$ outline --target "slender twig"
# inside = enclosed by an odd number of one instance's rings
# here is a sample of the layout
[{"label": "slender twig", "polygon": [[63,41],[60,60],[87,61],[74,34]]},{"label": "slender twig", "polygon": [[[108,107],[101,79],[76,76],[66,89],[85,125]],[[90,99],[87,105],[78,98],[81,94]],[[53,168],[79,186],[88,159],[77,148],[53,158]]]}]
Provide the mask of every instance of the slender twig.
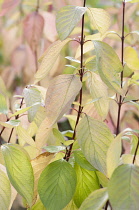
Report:
[{"label": "slender twig", "polygon": [[105,210],[107,210],[109,205],[109,199],[106,203],[105,208]]},{"label": "slender twig", "polygon": [[5,129],[5,127],[2,127],[2,129],[0,133],[0,145],[2,145],[2,141],[1,136],[3,132]]},{"label": "slender twig", "polygon": [[10,135],[8,141],[9,144],[13,133],[14,127],[11,129]]},{"label": "slender twig", "polygon": [[37,0],[36,12],[38,12],[40,7],[40,0]]},{"label": "slender twig", "polygon": [[37,48],[36,50],[37,46],[34,51],[35,64],[35,69],[37,72],[38,68],[38,61]]},{"label": "slender twig", "polygon": [[[79,73],[80,77],[80,80],[82,83],[83,79],[84,72],[83,57],[83,53],[84,37],[84,16],[83,14],[82,21],[81,36],[80,44],[81,48],[81,60]],[[76,128],[79,122],[80,117],[82,112],[83,107],[82,106],[82,88],[81,88],[79,96],[79,101],[80,105],[79,105],[77,117],[74,130],[73,136],[73,140],[75,140],[76,136]],[[74,144],[71,144],[65,155],[64,159],[67,161],[69,161],[70,156],[72,151],[73,145]],[[86,2],[86,0],[84,0],[83,8],[84,6],[85,8]]]},{"label": "slender twig", "polygon": [[[123,10],[122,25],[122,30],[121,43],[122,47],[121,45],[121,62],[124,67],[124,42],[125,38],[124,34],[125,22],[125,0],[123,0]],[[117,120],[116,135],[117,135],[119,134],[120,122],[121,109],[123,97],[120,95],[118,105],[118,116]],[[121,73],[121,88],[123,88],[123,70]]]},{"label": "slender twig", "polygon": [[[9,144],[13,133],[14,127],[11,129],[10,135],[8,141]],[[20,110],[21,108],[22,107],[24,98],[22,98],[20,105]],[[19,113],[15,118],[16,121],[19,117]]]},{"label": "slender twig", "polygon": [[133,162],[132,162],[134,165],[136,157],[139,146],[139,138],[138,136],[138,141],[135,151],[133,159]]}]

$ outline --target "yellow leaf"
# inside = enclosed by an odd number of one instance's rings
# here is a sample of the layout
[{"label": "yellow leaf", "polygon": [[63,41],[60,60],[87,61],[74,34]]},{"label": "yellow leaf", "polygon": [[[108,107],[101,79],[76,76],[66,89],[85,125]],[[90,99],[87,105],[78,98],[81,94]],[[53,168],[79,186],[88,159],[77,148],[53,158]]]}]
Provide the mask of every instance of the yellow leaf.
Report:
[{"label": "yellow leaf", "polygon": [[[11,199],[10,204],[8,210],[12,210],[11,209],[13,202],[15,199],[17,195],[17,192],[14,187],[10,184],[11,188]],[[0,170],[4,172],[7,178],[9,179],[7,174],[6,167],[0,164]]]},{"label": "yellow leaf", "polygon": [[92,97],[92,99],[101,98],[94,102],[94,106],[95,105],[97,112],[98,110],[98,114],[102,117],[103,121],[106,117],[108,113],[109,107],[108,90],[107,86],[103,82],[98,74],[91,72],[88,73],[87,83],[88,81],[88,86],[90,93]]},{"label": "yellow leaf", "polygon": [[35,158],[36,159],[31,160],[32,168],[33,166],[34,176],[34,198],[36,197],[37,199],[37,192],[38,182],[40,175],[46,166],[51,162],[54,157],[54,154],[52,153],[46,152],[44,153],[43,153]]},{"label": "yellow leaf", "polygon": [[115,169],[116,168],[117,168],[120,162],[120,158],[122,149],[121,139],[122,135],[121,132],[112,142],[108,150],[107,155],[107,174],[108,178],[110,178],[112,174]]},{"label": "yellow leaf", "polygon": [[33,139],[32,138],[23,127],[19,126],[16,128],[16,129],[18,136],[19,142],[20,140],[22,147],[25,143],[25,142],[30,145],[34,147],[36,147],[36,145]]},{"label": "yellow leaf", "polygon": [[[130,154],[123,154],[121,158],[121,164],[132,164],[133,162],[134,155]],[[137,155],[136,154],[135,165],[138,165],[139,167],[139,155]]]},{"label": "yellow leaf", "polygon": [[[100,33],[96,33],[96,34],[86,36],[85,39],[86,43],[85,41],[83,48],[83,52],[84,54],[94,49],[94,45],[92,41],[93,40],[103,40],[103,38]],[[80,44],[78,48],[77,48],[75,57],[76,59],[80,57],[81,55],[81,48]],[[91,41],[86,41],[89,40]]]},{"label": "yellow leaf", "polygon": [[82,84],[80,80],[76,75],[72,74],[65,75],[64,73],[64,75],[60,75],[56,77],[51,81],[46,94],[46,100],[45,104],[46,108],[46,123],[45,128],[49,128],[55,124],[69,109],[72,103],[79,92],[81,88]]},{"label": "yellow leaf", "polygon": [[40,67],[39,68],[35,75],[35,82],[33,83],[36,83],[41,80],[46,76],[47,76],[47,75],[52,68],[56,61],[58,57],[60,52],[64,46],[66,44],[70,41],[72,40],[69,38],[65,39],[67,40],[61,41],[59,40],[55,42],[46,50],[40,59],[41,61]]},{"label": "yellow leaf", "polygon": [[69,201],[71,202],[62,210],[77,210],[78,209],[73,200]]},{"label": "yellow leaf", "polygon": [[110,16],[104,9],[96,8],[88,8],[87,12],[93,27],[93,29],[97,29],[101,34],[103,34],[109,29],[110,25]]},{"label": "yellow leaf", "polygon": [[30,122],[29,128],[28,126],[27,132],[31,137],[35,136],[36,132],[37,132],[38,128],[34,121],[31,123]]},{"label": "yellow leaf", "polygon": [[54,135],[53,134],[53,127],[51,128],[46,128],[47,119],[44,119],[41,124],[37,132],[35,142],[36,142],[36,146],[40,151],[44,145],[45,147],[45,145],[51,135],[51,142],[53,142]]},{"label": "yellow leaf", "polygon": [[129,46],[127,47],[125,47],[124,52],[124,61],[126,62],[127,66],[133,70],[139,70],[139,60],[138,55],[135,49]]}]

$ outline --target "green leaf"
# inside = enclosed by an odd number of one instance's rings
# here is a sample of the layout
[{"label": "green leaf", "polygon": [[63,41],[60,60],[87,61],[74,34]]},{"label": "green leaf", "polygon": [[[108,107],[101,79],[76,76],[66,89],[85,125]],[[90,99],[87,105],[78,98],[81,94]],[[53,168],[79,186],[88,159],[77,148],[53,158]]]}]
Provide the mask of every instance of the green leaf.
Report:
[{"label": "green leaf", "polygon": [[91,193],[84,201],[79,209],[80,210],[101,210],[104,206],[108,199],[108,197],[107,188],[102,188],[104,189],[99,189]]},{"label": "green leaf", "polygon": [[102,122],[98,120],[96,120],[86,115],[85,116],[79,123],[77,127],[77,139],[82,150],[87,160],[97,169],[105,174],[107,174],[106,163],[106,155],[109,147],[114,138],[112,134],[106,125]]},{"label": "green leaf", "polygon": [[0,113],[7,114],[8,114],[8,110],[7,103],[5,98],[1,93],[0,95]]},{"label": "green leaf", "polygon": [[99,181],[102,186],[103,187],[107,187],[109,179],[101,172],[100,171],[96,171],[96,173],[98,177]]},{"label": "green leaf", "polygon": [[83,168],[87,170],[93,171],[97,171],[96,170],[87,160],[84,156],[82,152],[83,151],[74,151],[74,156],[76,164],[77,163]]},{"label": "green leaf", "polygon": [[86,60],[85,65],[86,69],[93,72],[97,72],[96,60],[96,56],[91,56],[93,57],[90,57]]},{"label": "green leaf", "polygon": [[23,148],[16,144],[6,144],[2,145],[2,150],[4,158],[7,171],[10,181],[19,194],[25,198],[30,206],[32,205],[33,194],[34,190],[34,178],[33,171],[28,154],[26,152]]},{"label": "green leaf", "polygon": [[65,130],[67,131],[62,131],[62,133],[64,136],[72,138],[73,136],[74,131],[72,130]]},{"label": "green leaf", "polygon": [[125,64],[124,67],[123,72],[123,76],[125,77],[129,77],[135,72],[126,65],[128,64]]},{"label": "green leaf", "polygon": [[102,80],[109,88],[114,90],[115,91],[120,94],[123,94],[123,91],[121,90],[120,83],[120,78],[118,74],[118,73],[123,71],[123,67],[117,55],[113,49],[112,47],[111,47],[107,44],[103,42],[99,41],[93,41],[96,53],[96,61],[98,69],[99,74]]},{"label": "green leaf", "polygon": [[84,13],[86,12],[87,8],[85,7],[73,6],[69,5],[69,6],[62,7],[59,11],[56,18],[56,26],[58,34],[61,40],[63,40],[67,38],[73,30],[74,28],[81,19]]},{"label": "green leaf", "polygon": [[80,81],[79,77],[78,77],[75,75],[69,74],[67,75],[63,74],[65,75],[60,75],[56,77],[50,82],[46,95],[46,99],[45,103],[46,109],[46,128],[48,128],[52,126],[54,124],[67,112],[75,98],[79,92],[81,88],[82,84]]},{"label": "green leaf", "polygon": [[73,200],[71,200],[71,202],[62,210],[77,210],[78,209]]},{"label": "green leaf", "polygon": [[58,145],[62,145],[60,144],[65,142],[65,141],[64,137],[60,131],[58,129],[54,128],[52,129],[55,139],[56,137],[56,144]]},{"label": "green leaf", "polygon": [[7,210],[9,207],[11,199],[11,189],[10,182],[5,173],[1,170],[0,171],[0,209],[3,210]]},{"label": "green leaf", "polygon": [[76,184],[76,175],[75,171],[69,163],[63,160],[59,160],[50,164],[45,168],[40,177],[38,186],[38,190],[40,198],[45,207],[52,210],[56,210],[54,209],[60,210],[66,206],[69,203],[73,196],[75,190]]},{"label": "green leaf", "polygon": [[104,82],[101,80],[100,76],[95,73],[91,72],[87,73],[87,82],[89,90],[93,100],[97,98],[101,98],[100,99],[94,102],[95,107],[98,113],[102,118],[103,121],[107,116],[109,108],[109,107],[108,90],[106,89],[108,89]]},{"label": "green leaf", "polygon": [[89,16],[89,18],[92,24],[94,30],[96,29],[102,34],[103,34],[109,29],[111,21],[110,16],[105,10],[98,8],[89,8],[88,7],[87,12]]},{"label": "green leaf", "polygon": [[75,140],[65,140],[63,144],[65,147],[66,145],[66,147],[75,142]]},{"label": "green leaf", "polygon": [[117,168],[120,162],[120,158],[122,150],[122,144],[121,139],[122,135],[120,133],[112,142],[109,148],[108,147],[107,158],[107,176],[110,178],[112,174],[115,169],[116,168]]},{"label": "green leaf", "polygon": [[[40,106],[41,102],[41,98],[40,91],[37,90],[37,88],[32,88],[33,87],[29,88],[25,88],[23,92],[24,97],[25,101],[27,107],[32,106],[28,111],[28,119],[31,123],[32,122]],[[35,104],[37,105],[34,105]]]},{"label": "green leaf", "polygon": [[99,183],[99,181],[97,177],[96,172],[87,170],[81,167],[77,164],[75,164],[75,169],[77,177],[77,183],[76,190],[74,196],[74,201],[77,207],[79,208],[82,203],[83,202],[85,198],[87,198],[89,194],[97,189],[99,189],[100,188]]},{"label": "green leaf", "polygon": [[37,198],[38,192],[38,183],[40,176],[42,172],[46,167],[46,166],[52,162],[52,159],[54,159],[54,154],[55,156],[54,152],[53,154],[46,152],[44,152],[38,156],[32,160],[31,159],[31,164],[33,169],[34,175],[34,200],[33,198],[34,202]]},{"label": "green leaf", "polygon": [[111,205],[114,210],[123,210],[121,209],[132,210],[130,209],[138,210],[139,204],[139,180],[139,167],[132,164],[126,164],[118,167],[113,173],[108,185],[108,192]]},{"label": "green leaf", "polygon": [[67,40],[61,41],[59,40],[55,42],[51,45],[48,48],[44,53],[42,56],[41,61],[41,63],[38,70],[35,75],[35,82],[33,83],[36,83],[43,79],[43,78],[47,76],[47,75],[54,65],[60,53],[60,52],[65,45],[70,41],[72,40],[69,38],[65,39]]},{"label": "green leaf", "polygon": [[34,204],[36,205],[34,205],[30,208],[27,210],[46,210],[46,209],[42,203],[40,199]]},{"label": "green leaf", "polygon": [[[74,130],[76,122],[77,116],[75,115],[65,115],[66,119],[67,118],[72,129],[73,130]],[[72,134],[72,136],[73,136],[73,135]]]},{"label": "green leaf", "polygon": [[31,107],[32,106],[21,109],[17,110],[15,113],[10,116],[11,117],[16,116],[20,114],[22,114],[29,110]]}]

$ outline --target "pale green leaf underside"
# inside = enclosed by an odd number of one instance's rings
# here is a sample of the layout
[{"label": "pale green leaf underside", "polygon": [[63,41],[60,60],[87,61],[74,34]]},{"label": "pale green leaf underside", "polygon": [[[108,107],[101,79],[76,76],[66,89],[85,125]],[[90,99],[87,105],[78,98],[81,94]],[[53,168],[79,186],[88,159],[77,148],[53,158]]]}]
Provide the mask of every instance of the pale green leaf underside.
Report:
[{"label": "pale green leaf underside", "polygon": [[[27,107],[32,106],[28,111],[28,118],[30,122],[32,122],[40,106],[41,102],[41,98],[40,91],[39,92],[37,88],[32,88],[32,87],[30,88],[25,88],[23,92],[24,97],[26,104]],[[37,105],[34,105],[35,104]]]},{"label": "pale green leaf underside", "polygon": [[81,167],[76,163],[75,165],[75,169],[77,177],[77,183],[76,190],[74,195],[74,199],[73,197],[75,203],[78,208],[79,208],[83,201],[87,198],[90,193],[100,188],[99,182],[97,176],[96,177],[96,172],[87,170]]},{"label": "pale green leaf underside", "polygon": [[81,19],[83,15],[86,11],[87,9],[86,7],[74,6],[69,5],[69,6],[62,7],[62,8],[58,13],[56,19],[56,26],[58,34],[60,39],[63,40],[67,38],[73,30],[74,28]]},{"label": "pale green leaf underside", "polygon": [[54,124],[67,112],[70,107],[76,96],[79,92],[81,88],[82,84],[80,81],[79,77],[75,76],[77,75],[60,75],[56,77],[51,81],[46,94],[46,100],[45,104],[46,108],[46,117],[47,121],[46,124],[46,128],[48,128],[52,126]]},{"label": "pale green leaf underside", "polygon": [[115,52],[112,47],[105,43],[100,41],[93,41],[96,53],[96,58],[97,68],[100,76],[102,80],[109,88],[114,90],[115,91],[120,94],[122,94],[122,91],[120,85],[120,77],[118,74],[118,73],[123,71],[123,67],[121,63],[119,58]]},{"label": "pale green leaf underside", "polygon": [[84,201],[79,209],[80,210],[101,210],[103,206],[104,206],[108,199],[108,197],[107,188],[102,188],[104,189],[99,189],[91,193]]},{"label": "pale green leaf underside", "polygon": [[38,186],[38,190],[40,198],[45,207],[52,210],[56,210],[54,209],[60,210],[64,208],[70,201],[71,200],[75,190],[76,184],[76,174],[74,170],[71,165],[67,162],[63,160],[59,160],[50,164],[45,168],[40,177]]},{"label": "pale green leaf underside", "polygon": [[47,76],[50,71],[54,65],[60,53],[60,52],[65,45],[70,41],[72,40],[69,38],[65,39],[67,40],[61,41],[59,40],[55,42],[51,45],[48,48],[44,53],[41,58],[40,61],[41,59],[41,63],[39,67],[39,68],[34,77],[35,77],[35,82],[33,83],[37,83],[38,82]]},{"label": "pale green leaf underside", "polygon": [[1,170],[0,171],[0,209],[3,210],[7,210],[10,204],[11,196],[11,189],[10,182],[7,177],[5,173]]},{"label": "pale green leaf underside", "polygon": [[103,34],[109,29],[110,25],[110,16],[104,9],[98,8],[88,8],[87,11],[88,14],[93,27],[93,29],[97,29],[101,34]]},{"label": "pale green leaf underside", "polygon": [[110,201],[113,209],[116,210],[138,210],[139,208],[139,184],[139,167],[132,164],[126,164],[118,167],[113,173],[108,185],[108,192]]},{"label": "pale green leaf underside", "polygon": [[11,128],[19,126],[20,122],[19,120],[10,120],[6,122],[1,122],[0,120],[0,125],[1,125],[7,128]]},{"label": "pale green leaf underside", "polygon": [[114,138],[112,134],[106,125],[102,122],[98,120],[96,120],[86,115],[79,123],[77,127],[77,139],[82,150],[86,158],[94,167],[100,171],[105,174],[107,174],[106,163],[106,157],[107,151],[110,145]]},{"label": "pale green leaf underside", "polygon": [[135,3],[139,2],[139,0],[125,0],[125,2]]},{"label": "pale green leaf underside", "polygon": [[7,171],[10,181],[19,194],[25,198],[30,206],[32,205],[33,194],[34,190],[34,179],[33,170],[31,165],[30,160],[26,152],[23,148],[16,144],[5,144],[3,145],[2,146],[2,151],[4,158]]},{"label": "pale green leaf underside", "polygon": [[100,76],[95,73],[91,72],[90,72],[86,75],[88,76],[87,78],[87,82],[89,90],[93,100],[97,98],[101,98],[95,102],[94,103],[95,107],[98,112],[98,113],[102,118],[103,121],[107,116],[109,108],[109,107],[108,90],[106,89],[108,89],[104,82],[101,80]]}]

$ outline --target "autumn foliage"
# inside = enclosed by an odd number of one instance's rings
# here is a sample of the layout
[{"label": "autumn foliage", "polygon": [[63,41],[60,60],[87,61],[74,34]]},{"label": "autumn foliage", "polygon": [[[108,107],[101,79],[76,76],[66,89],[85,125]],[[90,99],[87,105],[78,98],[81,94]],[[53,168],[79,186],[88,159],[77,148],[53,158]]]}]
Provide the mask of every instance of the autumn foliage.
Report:
[{"label": "autumn foliage", "polygon": [[78,0],[74,1],[54,0],[0,0],[0,7],[0,101],[0,210],[10,210],[22,197],[22,206],[29,210],[77,210],[99,210],[104,209],[123,210],[138,210],[139,202],[139,125],[139,41],[138,16],[139,0],[112,0],[106,1]]}]

